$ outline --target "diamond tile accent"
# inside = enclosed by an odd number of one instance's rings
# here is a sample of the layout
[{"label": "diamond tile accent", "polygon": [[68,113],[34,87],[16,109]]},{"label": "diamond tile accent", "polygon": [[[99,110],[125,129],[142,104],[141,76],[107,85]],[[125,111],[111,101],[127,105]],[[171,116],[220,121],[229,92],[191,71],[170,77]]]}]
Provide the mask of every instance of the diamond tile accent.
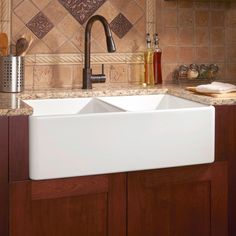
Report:
[{"label": "diamond tile accent", "polygon": [[26,25],[39,39],[42,39],[54,26],[52,22],[41,12],[39,12],[36,16],[31,19]]},{"label": "diamond tile accent", "polygon": [[110,24],[110,26],[112,30],[120,39],[124,37],[129,31],[133,26],[131,22],[122,14],[121,13],[117,15]]},{"label": "diamond tile accent", "polygon": [[59,0],[59,1],[70,13],[81,25],[85,23],[96,11],[99,8],[103,5],[106,0]]}]

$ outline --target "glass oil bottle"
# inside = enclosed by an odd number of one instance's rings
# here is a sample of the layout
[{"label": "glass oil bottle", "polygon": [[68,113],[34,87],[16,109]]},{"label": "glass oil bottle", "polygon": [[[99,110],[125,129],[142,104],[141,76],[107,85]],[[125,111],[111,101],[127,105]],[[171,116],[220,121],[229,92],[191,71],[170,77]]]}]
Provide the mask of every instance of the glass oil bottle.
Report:
[{"label": "glass oil bottle", "polygon": [[147,85],[154,85],[153,67],[153,50],[151,46],[151,38],[149,33],[147,33],[146,38],[147,48],[144,54],[144,65],[145,69],[144,84]]},{"label": "glass oil bottle", "polygon": [[162,84],[162,74],[161,61],[162,51],[160,47],[159,46],[159,40],[158,35],[156,32],[154,35],[154,44],[153,61],[153,67],[154,79],[154,83],[157,84]]}]

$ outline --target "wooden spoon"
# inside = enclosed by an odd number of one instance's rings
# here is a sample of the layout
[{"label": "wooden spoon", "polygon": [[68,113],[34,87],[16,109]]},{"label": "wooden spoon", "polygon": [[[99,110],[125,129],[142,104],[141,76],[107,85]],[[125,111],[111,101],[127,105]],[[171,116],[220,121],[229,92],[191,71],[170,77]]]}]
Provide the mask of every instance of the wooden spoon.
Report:
[{"label": "wooden spoon", "polygon": [[0,54],[3,56],[7,56],[8,54],[8,37],[6,33],[0,33]]},{"label": "wooden spoon", "polygon": [[29,43],[25,38],[21,38],[17,40],[16,45],[16,56],[22,56],[28,48],[29,47]]},{"label": "wooden spoon", "polygon": [[29,42],[28,47],[25,51],[26,52],[23,52],[21,56],[25,56],[28,50],[29,50],[31,45],[32,45],[33,41],[34,40],[32,36],[28,34],[25,34],[21,37],[24,38],[28,41],[28,44]]}]

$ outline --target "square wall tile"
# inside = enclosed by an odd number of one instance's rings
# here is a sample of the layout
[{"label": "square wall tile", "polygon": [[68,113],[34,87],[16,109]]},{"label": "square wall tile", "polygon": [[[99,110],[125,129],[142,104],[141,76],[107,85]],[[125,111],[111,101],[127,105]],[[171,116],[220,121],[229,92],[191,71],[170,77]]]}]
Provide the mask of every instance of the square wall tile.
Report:
[{"label": "square wall tile", "polygon": [[224,63],[226,60],[226,56],[225,47],[212,47],[211,50],[211,58],[213,62],[218,64],[220,63]]},{"label": "square wall tile", "polygon": [[178,41],[178,28],[176,27],[163,27],[162,31],[159,31],[160,43],[163,45],[177,45]]},{"label": "square wall tile", "polygon": [[67,11],[82,25],[95,13],[98,8],[99,8],[104,4],[105,0],[92,0],[94,1],[86,0],[73,1],[69,0],[58,0],[61,5],[64,6]]},{"label": "square wall tile", "polygon": [[165,63],[176,63],[178,60],[178,47],[176,46],[168,46],[163,48],[162,62]]},{"label": "square wall tile", "polygon": [[40,12],[30,20],[26,25],[39,39],[42,39],[48,32],[52,30],[54,26],[52,22],[41,12]]},{"label": "square wall tile", "polygon": [[56,52],[56,50],[62,46],[67,40],[65,36],[56,28],[55,27],[43,38],[43,42],[53,51],[51,52]]},{"label": "square wall tile", "polygon": [[127,5],[122,11],[122,12],[131,23],[134,24],[144,15],[144,12],[142,8],[134,1],[130,1]]},{"label": "square wall tile", "polygon": [[196,50],[196,62],[199,63],[206,63],[211,62],[210,59],[211,61],[210,52],[210,48],[208,47],[197,47]]},{"label": "square wall tile", "polygon": [[112,30],[119,38],[123,38],[129,31],[133,26],[131,22],[122,14],[121,13],[117,15],[110,24],[110,26]]},{"label": "square wall tile", "polygon": [[226,42],[225,39],[225,29],[223,28],[212,28],[210,31],[211,41],[211,45],[214,46],[224,46]]},{"label": "square wall tile", "polygon": [[[18,5],[24,1],[25,0],[12,0],[12,9],[15,9]],[[1,6],[2,2],[0,2],[0,7],[1,7],[3,6]],[[2,8],[0,8],[0,9],[1,9]]]},{"label": "square wall tile", "polygon": [[[39,0],[41,1],[37,0],[32,0],[32,1],[36,6],[38,9],[42,10],[48,5],[51,0]],[[20,0],[16,0],[18,1]]]},{"label": "square wall tile", "polygon": [[181,46],[185,46],[190,45],[188,46],[193,46],[194,42],[194,35],[195,33],[193,28],[186,27],[184,28],[179,28],[178,37],[178,44]]},{"label": "square wall tile", "polygon": [[205,27],[200,27],[202,28],[196,28],[195,31],[195,41],[197,46],[209,46],[210,40],[210,35],[209,28]]},{"label": "square wall tile", "polygon": [[58,66],[53,66],[53,87],[56,88],[72,88],[73,78],[73,66],[71,65],[67,65],[65,66],[62,65]]},{"label": "square wall tile", "polygon": [[53,67],[51,66],[35,66],[34,69],[34,89],[44,89],[53,87]]},{"label": "square wall tile", "polygon": [[117,65],[110,65],[109,68],[109,72],[108,76],[110,84],[111,83],[127,83],[128,81],[128,65],[126,64],[119,64]]},{"label": "square wall tile", "polygon": [[224,27],[225,25],[225,13],[226,15],[225,11],[221,10],[217,11],[211,11],[211,27]]},{"label": "square wall tile", "polygon": [[162,11],[162,23],[164,27],[177,27],[178,22],[177,19],[177,11],[175,10],[164,10],[166,11]]},{"label": "square wall tile", "polygon": [[49,4],[43,9],[43,13],[47,16],[54,25],[56,25],[68,14],[69,14],[66,10],[58,1],[59,0],[51,0]]},{"label": "square wall tile", "polygon": [[178,51],[179,56],[178,61],[179,62],[183,64],[189,64],[194,63],[195,59],[195,48],[193,47],[179,47],[179,53]]},{"label": "square wall tile", "polygon": [[37,14],[39,13],[39,9],[30,1],[29,0],[25,0],[19,4],[14,10],[14,13],[18,16],[20,20],[26,24]]},{"label": "square wall tile", "polygon": [[209,26],[209,11],[203,10],[199,10],[195,12],[195,22],[196,26],[201,27],[205,27]]},{"label": "square wall tile", "polygon": [[189,27],[193,28],[194,22],[194,12],[193,10],[185,9],[179,9],[178,14],[178,25],[182,27]]}]

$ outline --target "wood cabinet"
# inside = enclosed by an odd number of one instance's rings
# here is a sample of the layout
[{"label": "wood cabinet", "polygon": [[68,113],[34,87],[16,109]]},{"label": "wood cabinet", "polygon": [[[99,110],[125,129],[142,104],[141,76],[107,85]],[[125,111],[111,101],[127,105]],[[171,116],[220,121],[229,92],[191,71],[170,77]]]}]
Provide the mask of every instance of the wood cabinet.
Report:
[{"label": "wood cabinet", "polygon": [[128,236],[144,236],[142,235],[154,236],[158,235],[165,236],[217,236],[227,236],[227,167],[225,162],[213,164],[189,167],[185,167],[168,169],[149,171],[130,173],[128,175]]},{"label": "wood cabinet", "polygon": [[4,236],[8,235],[8,200],[9,196],[8,191],[9,191],[8,184],[8,118],[6,117],[0,117],[0,236]]},{"label": "wood cabinet", "polygon": [[227,161],[228,165],[228,200],[229,230],[229,236],[236,236],[236,105],[221,105],[216,107],[216,147],[215,149],[216,161],[223,160]]},{"label": "wood cabinet", "polygon": [[101,236],[126,236],[126,174],[112,174],[110,175],[105,175],[44,181],[32,181],[14,182],[10,184],[10,236]]},{"label": "wood cabinet", "polygon": [[179,235],[184,236],[227,236],[227,162],[220,162],[215,164],[147,171],[73,178],[41,181],[19,181],[10,183],[10,236],[68,236],[108,236],[141,236],[145,235],[152,236],[156,235],[167,236]]}]

